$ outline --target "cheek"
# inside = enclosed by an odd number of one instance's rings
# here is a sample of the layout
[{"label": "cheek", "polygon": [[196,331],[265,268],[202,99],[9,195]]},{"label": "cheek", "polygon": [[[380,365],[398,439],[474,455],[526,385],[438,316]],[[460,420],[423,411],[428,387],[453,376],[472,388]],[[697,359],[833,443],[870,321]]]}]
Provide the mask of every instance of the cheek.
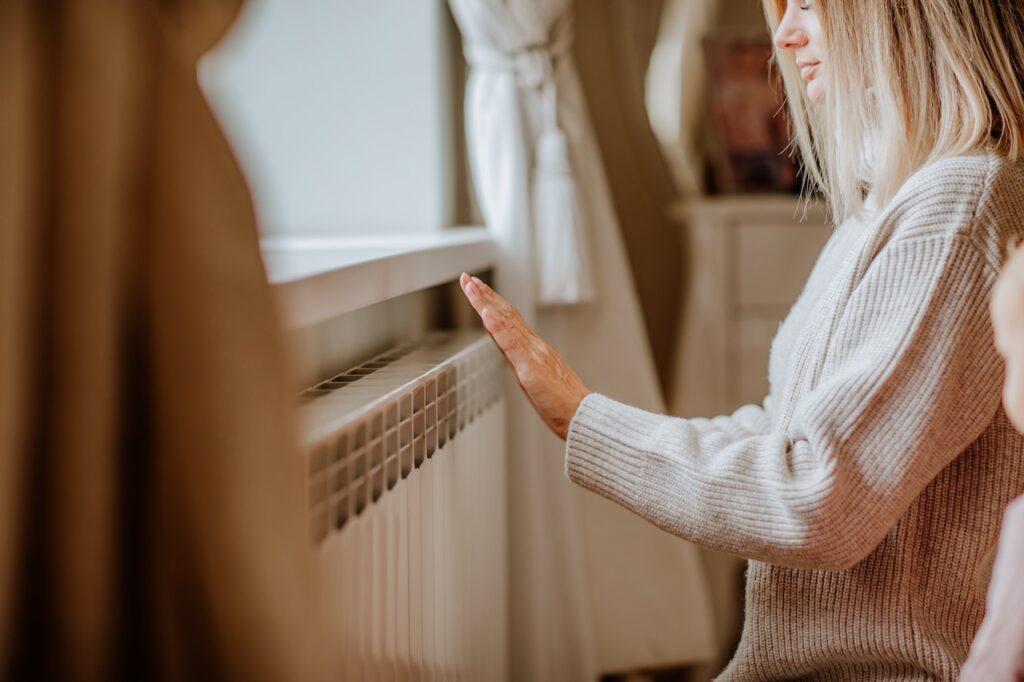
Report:
[{"label": "cheek", "polygon": [[820,60],[826,61],[827,56],[827,46],[824,34],[824,30],[820,18],[816,12],[812,12],[807,15],[806,24],[804,28],[808,37],[809,45]]},{"label": "cheek", "polygon": [[1024,347],[1024,289],[1018,280],[1017,261],[1013,260],[1006,268],[996,285],[991,304],[992,325],[996,334],[997,344],[1003,353],[1015,358]]},{"label": "cheek", "polygon": [[1007,371],[1003,394],[1004,407],[1011,421],[1018,430],[1024,432],[1024,366],[1018,361],[1011,361],[1007,365]]}]

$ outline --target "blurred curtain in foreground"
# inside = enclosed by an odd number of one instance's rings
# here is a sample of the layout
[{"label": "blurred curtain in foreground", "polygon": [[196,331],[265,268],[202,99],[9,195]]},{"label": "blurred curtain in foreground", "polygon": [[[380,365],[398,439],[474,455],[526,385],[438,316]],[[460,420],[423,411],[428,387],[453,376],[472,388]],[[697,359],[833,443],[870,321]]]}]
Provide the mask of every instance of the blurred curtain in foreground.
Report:
[{"label": "blurred curtain in foreground", "polygon": [[[470,72],[465,101],[467,145],[476,192],[485,221],[501,250],[497,286],[571,363],[590,388],[652,411],[665,411],[609,187],[572,54],[573,8],[571,0],[448,0],[462,35]],[[665,533],[605,499],[571,486],[564,475],[564,444],[550,434],[515,388],[509,404],[510,436],[512,679],[533,681],[594,679],[599,674],[692,663],[709,659],[714,651],[710,601],[700,556],[694,546]],[[579,244],[593,279],[594,297],[566,298],[557,307],[544,292],[545,257],[551,249],[546,219],[533,200],[549,191],[550,153],[556,139],[565,141],[565,158],[557,163],[566,189],[570,175],[578,202],[580,239],[560,242]]]},{"label": "blurred curtain in foreground", "polygon": [[262,268],[248,191],[195,83],[195,59],[229,27],[241,0],[3,0],[0,11],[0,480],[0,650],[4,679],[174,679],[321,680],[323,625],[319,621],[302,500],[302,471],[295,451],[281,345],[269,288]]}]

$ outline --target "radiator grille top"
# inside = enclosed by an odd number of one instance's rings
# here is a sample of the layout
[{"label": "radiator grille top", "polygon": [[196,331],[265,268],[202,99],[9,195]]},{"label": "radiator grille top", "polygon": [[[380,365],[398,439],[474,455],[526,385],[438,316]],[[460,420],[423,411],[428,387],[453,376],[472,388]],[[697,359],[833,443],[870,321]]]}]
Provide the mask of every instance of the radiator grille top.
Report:
[{"label": "radiator grille top", "polygon": [[482,331],[465,332],[439,332],[395,348],[303,392],[300,412],[304,428],[309,477],[308,495],[314,543],[322,541],[332,530],[341,530],[350,518],[360,514],[426,461],[501,395],[501,359],[489,337]]}]

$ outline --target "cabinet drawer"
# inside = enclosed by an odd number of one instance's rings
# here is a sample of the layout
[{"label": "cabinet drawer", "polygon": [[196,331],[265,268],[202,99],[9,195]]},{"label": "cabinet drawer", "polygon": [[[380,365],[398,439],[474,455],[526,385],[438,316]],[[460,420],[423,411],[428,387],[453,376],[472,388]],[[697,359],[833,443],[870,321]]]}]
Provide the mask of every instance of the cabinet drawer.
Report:
[{"label": "cabinet drawer", "polygon": [[735,404],[739,405],[751,403],[760,404],[769,391],[768,373],[771,344],[785,313],[779,310],[764,316],[742,318],[736,322],[737,337],[736,348],[738,355],[734,380],[735,389],[738,393],[733,398]]},{"label": "cabinet drawer", "polygon": [[737,303],[741,306],[790,306],[799,294],[819,254],[830,234],[830,228],[820,224],[740,224],[734,228],[736,237],[736,269]]}]

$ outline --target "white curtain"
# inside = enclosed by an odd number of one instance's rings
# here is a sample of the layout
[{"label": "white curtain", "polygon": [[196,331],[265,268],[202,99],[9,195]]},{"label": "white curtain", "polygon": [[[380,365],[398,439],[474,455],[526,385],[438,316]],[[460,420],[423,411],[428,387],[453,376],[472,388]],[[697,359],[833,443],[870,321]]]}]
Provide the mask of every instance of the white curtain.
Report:
[{"label": "white curtain", "polygon": [[[647,409],[664,410],[608,187],[571,54],[571,0],[450,0],[471,67],[465,102],[468,149],[477,194],[484,218],[502,249],[497,286],[580,373],[589,387]],[[510,403],[511,596],[513,680],[589,680],[602,673],[707,660],[714,652],[707,586],[696,548],[652,527],[603,499],[571,488],[563,473],[563,445],[547,431],[518,395]],[[564,282],[571,295],[550,297],[552,282]]]}]

